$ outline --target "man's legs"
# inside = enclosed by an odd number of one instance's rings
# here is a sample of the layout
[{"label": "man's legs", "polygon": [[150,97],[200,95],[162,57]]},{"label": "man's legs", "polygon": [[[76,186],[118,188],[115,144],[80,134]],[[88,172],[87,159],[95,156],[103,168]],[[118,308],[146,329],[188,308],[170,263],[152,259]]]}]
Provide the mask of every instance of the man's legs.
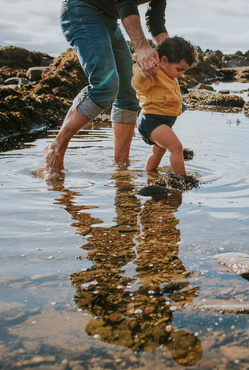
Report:
[{"label": "man's legs", "polygon": [[63,164],[65,152],[71,139],[78,131],[86,126],[88,122],[96,117],[105,109],[113,103],[118,92],[118,75],[116,68],[111,42],[116,23],[106,17],[94,8],[85,4],[81,1],[64,2],[61,17],[61,23],[64,34],[67,40],[75,50],[81,65],[85,73],[89,80],[89,86],[83,89],[75,99],[55,140],[45,148],[45,158],[44,163],[45,169],[52,173],[58,172],[63,168]]},{"label": "man's legs", "polygon": [[129,124],[113,122],[114,142],[114,160],[115,162],[124,163],[128,163],[129,159],[129,155],[130,149],[131,144],[134,133],[135,128],[135,124]]}]

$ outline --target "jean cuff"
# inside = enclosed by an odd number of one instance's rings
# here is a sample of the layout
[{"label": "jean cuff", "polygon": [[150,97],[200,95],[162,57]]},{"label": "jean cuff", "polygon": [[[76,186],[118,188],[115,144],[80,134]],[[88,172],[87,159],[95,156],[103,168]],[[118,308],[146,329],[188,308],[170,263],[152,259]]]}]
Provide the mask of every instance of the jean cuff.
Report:
[{"label": "jean cuff", "polygon": [[84,88],[76,97],[73,102],[73,105],[79,113],[85,116],[91,120],[95,118],[102,112],[103,112],[103,109],[98,106],[93,102],[89,96],[86,88]]},{"label": "jean cuff", "polygon": [[128,124],[126,123],[135,124],[136,122],[138,112],[136,111],[127,110],[123,109],[120,109],[116,107],[114,107],[112,108],[111,117],[111,121],[114,122],[119,123],[123,123]]}]

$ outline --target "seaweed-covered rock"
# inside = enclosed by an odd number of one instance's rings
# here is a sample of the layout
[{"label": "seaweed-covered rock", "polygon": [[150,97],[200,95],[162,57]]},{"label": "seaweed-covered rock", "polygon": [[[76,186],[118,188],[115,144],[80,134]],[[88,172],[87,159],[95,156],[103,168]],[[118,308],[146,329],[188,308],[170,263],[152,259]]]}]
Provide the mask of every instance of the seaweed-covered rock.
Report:
[{"label": "seaweed-covered rock", "polygon": [[75,53],[71,48],[65,53],[55,59],[53,63],[49,66],[49,70],[42,73],[40,83],[35,83],[18,88],[14,90],[7,88],[0,88],[0,106],[1,110],[0,117],[0,141],[14,135],[27,133],[38,128],[56,127],[60,125],[75,96],[88,82],[88,81],[79,63]]},{"label": "seaweed-covered rock", "polygon": [[244,106],[245,102],[243,98],[236,95],[223,94],[219,94],[215,95],[210,96],[205,102],[207,105],[227,107],[237,107],[241,108]]},{"label": "seaweed-covered rock", "polygon": [[193,67],[188,69],[185,73],[186,76],[193,78],[198,82],[196,83],[210,81],[219,78],[219,71],[213,66],[206,62],[201,54],[199,54],[199,60],[196,66]]},{"label": "seaweed-covered rock", "polygon": [[63,53],[57,58],[53,62],[50,66],[47,73],[43,74],[43,78],[40,82],[41,87],[45,88],[46,92],[51,92],[59,96],[73,99],[80,90],[88,84],[88,80],[81,67],[76,54],[73,49],[68,49],[67,52]]},{"label": "seaweed-covered rock", "polygon": [[243,98],[236,95],[223,92],[215,93],[211,91],[200,90],[196,89],[191,89],[189,93],[184,95],[184,102],[189,108],[194,109],[207,109],[218,110],[222,108],[236,108],[241,109],[245,106],[245,102]]},{"label": "seaweed-covered rock", "polygon": [[47,94],[36,95],[33,91],[29,91],[26,86],[24,86],[15,90],[8,88],[0,89],[0,141],[12,136],[21,135],[26,134],[33,130],[49,127],[56,124],[57,125],[61,122],[66,110],[69,108],[70,104],[67,100],[62,100],[53,95],[45,95]]},{"label": "seaweed-covered rock", "polygon": [[155,180],[155,185],[163,187],[165,187],[168,189],[173,189],[181,191],[185,191],[190,190],[194,188],[198,188],[200,185],[200,183],[198,179],[192,175],[177,175],[173,173],[166,173],[165,175]]}]

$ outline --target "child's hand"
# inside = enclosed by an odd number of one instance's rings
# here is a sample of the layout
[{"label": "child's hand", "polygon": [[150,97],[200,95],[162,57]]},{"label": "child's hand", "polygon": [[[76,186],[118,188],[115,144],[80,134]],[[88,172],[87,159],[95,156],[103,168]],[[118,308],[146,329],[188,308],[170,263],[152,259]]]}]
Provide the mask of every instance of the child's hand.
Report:
[{"label": "child's hand", "polygon": [[[160,65],[160,64],[157,60],[156,58],[153,58],[151,62],[151,65],[154,71],[154,76],[152,77],[156,77],[157,75],[157,69],[159,69]],[[149,77],[143,72],[142,68],[140,72],[143,77]]]}]

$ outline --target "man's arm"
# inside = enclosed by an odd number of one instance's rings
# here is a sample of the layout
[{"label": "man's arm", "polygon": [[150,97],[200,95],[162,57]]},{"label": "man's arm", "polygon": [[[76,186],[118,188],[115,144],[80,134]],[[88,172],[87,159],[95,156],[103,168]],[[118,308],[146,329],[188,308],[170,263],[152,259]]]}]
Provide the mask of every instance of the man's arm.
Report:
[{"label": "man's arm", "polygon": [[168,37],[169,37],[169,36],[167,32],[162,32],[164,33],[161,33],[153,38],[153,42],[156,46],[161,43]]},{"label": "man's arm", "polygon": [[149,3],[145,16],[146,24],[148,30],[154,38],[161,34],[163,34],[167,33],[166,27],[165,24],[165,14],[166,10],[167,0],[151,0]]},{"label": "man's arm", "polygon": [[150,46],[148,41],[146,38],[142,29],[139,15],[130,15],[123,19],[123,24],[126,31],[134,45],[137,53],[137,62],[141,69],[144,74],[148,77],[154,77],[157,75],[157,71],[159,64],[159,58],[157,52]]}]

